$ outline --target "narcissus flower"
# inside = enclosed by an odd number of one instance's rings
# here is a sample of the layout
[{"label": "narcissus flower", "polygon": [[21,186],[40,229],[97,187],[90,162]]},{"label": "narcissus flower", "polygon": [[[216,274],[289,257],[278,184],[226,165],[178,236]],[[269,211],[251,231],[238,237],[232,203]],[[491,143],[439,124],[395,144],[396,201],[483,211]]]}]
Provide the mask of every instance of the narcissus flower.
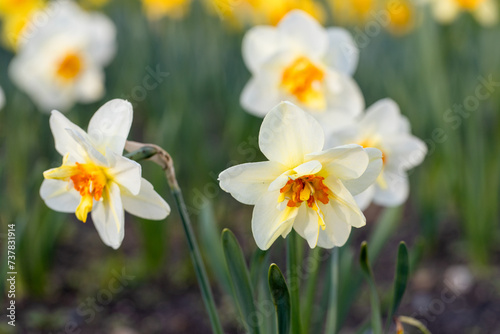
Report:
[{"label": "narcissus flower", "polygon": [[59,112],[54,110],[50,118],[50,125],[54,137],[56,149],[64,158],[61,166],[44,172],[44,179],[39,193],[47,206],[56,211],[65,212],[74,212],[79,220],[86,222],[89,212],[100,236],[105,244],[116,249],[120,246],[124,236],[124,210],[139,217],[156,220],[164,219],[170,212],[170,207],[154,190],[152,185],[141,176],[141,165],[121,155],[129,132],[132,120],[132,105],[124,100],[112,100],[101,107],[94,115],[90,121],[87,133],[69,120]]},{"label": "narcissus flower", "polygon": [[33,25],[28,34],[22,36],[18,53],[10,65],[9,69],[12,80],[32,98],[43,112],[55,109],[66,111],[76,102],[90,103],[96,101],[104,95],[104,76],[103,67],[110,62],[115,52],[115,28],[112,22],[105,16],[101,14],[91,14],[83,11],[76,5],[70,1],[52,2],[45,10],[52,15],[50,20],[43,25]]},{"label": "narcissus flower", "polygon": [[406,117],[401,115],[398,105],[392,99],[383,99],[369,107],[365,115],[355,120],[351,120],[351,124],[345,124],[343,129],[335,131],[327,140],[328,145],[332,146],[347,143],[356,143],[364,147],[376,147],[383,153],[383,169],[375,184],[371,186],[365,191],[354,198],[362,209],[366,209],[371,202],[384,206],[397,206],[405,202],[409,193],[409,184],[407,174],[408,170],[420,164],[428,151],[424,142],[411,134],[410,125]]},{"label": "narcissus flower", "polygon": [[358,60],[358,50],[351,36],[346,30],[339,28],[325,29],[306,12],[295,10],[285,16],[276,27],[268,26],[258,26],[251,29],[243,38],[243,58],[253,76],[245,87],[240,98],[241,104],[248,112],[262,117],[274,106],[282,100],[288,100],[309,112],[321,122],[333,112],[342,112],[354,115],[360,114],[364,107],[364,101],[358,86],[351,77],[356,68]]},{"label": "narcissus flower", "polygon": [[230,193],[236,199],[244,204],[255,205],[252,218],[252,231],[257,244],[262,249],[268,249],[279,236],[286,237],[293,228],[306,240],[311,248],[318,246],[326,248],[343,245],[348,239],[351,228],[365,226],[366,219],[354,200],[353,195],[362,192],[376,180],[382,166],[381,153],[375,148],[365,149],[358,145],[341,146],[323,151],[324,137],[322,127],[313,117],[289,102],[282,102],[267,114],[263,121],[259,135],[259,147],[269,161],[237,165],[222,172],[219,176],[221,188]]},{"label": "narcissus flower", "polygon": [[470,12],[479,23],[485,26],[492,26],[498,22],[498,6],[497,1],[493,0],[428,0],[432,6],[433,13],[437,21],[446,24],[453,22],[462,12]]}]

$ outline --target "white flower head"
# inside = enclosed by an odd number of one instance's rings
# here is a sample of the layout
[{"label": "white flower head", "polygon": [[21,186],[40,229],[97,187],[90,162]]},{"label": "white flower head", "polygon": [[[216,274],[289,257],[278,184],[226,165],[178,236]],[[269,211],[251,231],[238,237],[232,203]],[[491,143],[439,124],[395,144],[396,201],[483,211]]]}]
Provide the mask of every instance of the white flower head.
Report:
[{"label": "white flower head", "polygon": [[470,12],[480,24],[484,26],[490,26],[495,25],[498,21],[498,5],[496,0],[426,0],[431,3],[433,13],[437,21],[446,24],[453,22],[462,12]]},{"label": "white flower head", "polygon": [[170,207],[154,190],[152,185],[141,176],[141,166],[136,162],[122,156],[123,151],[132,121],[132,105],[126,101],[117,99],[108,102],[97,111],[90,121],[87,132],[71,122],[58,111],[53,110],[50,119],[50,126],[54,137],[56,150],[64,157],[62,166],[45,171],[40,193],[47,206],[55,211],[66,212],[75,212],[77,218],[85,223],[89,211],[95,226],[101,238],[105,244],[116,249],[120,246],[124,236],[124,210],[134,215],[147,219],[162,220],[170,213]]},{"label": "white flower head", "polygon": [[293,227],[307,241],[311,248],[318,246],[325,248],[341,246],[347,241],[352,227],[360,227],[366,224],[365,218],[356,203],[352,195],[362,192],[375,181],[382,167],[381,152],[376,149],[364,149],[358,145],[345,145],[323,151],[324,135],[320,124],[310,115],[291,103],[282,102],[265,116],[259,134],[259,147],[269,161],[237,165],[222,172],[219,176],[221,188],[244,204],[255,205],[252,218],[252,231],[257,244],[262,249],[268,249],[279,236],[286,237]]},{"label": "white flower head", "polygon": [[356,120],[351,120],[351,123],[336,131],[327,139],[328,145],[340,145],[344,143],[356,143],[364,147],[375,147],[383,153],[383,169],[375,184],[370,187],[364,192],[355,197],[359,206],[364,210],[372,202],[384,206],[395,206],[403,204],[409,196],[409,184],[407,174],[407,170],[421,164],[427,152],[427,148],[424,142],[411,134],[410,124],[407,118],[401,115],[398,105],[392,99],[382,99],[370,106],[362,117]]},{"label": "white flower head", "polygon": [[364,100],[358,86],[351,77],[357,66],[359,51],[352,37],[344,28],[323,28],[311,15],[299,10],[292,10],[275,26],[258,26],[250,29],[244,37],[242,46],[243,58],[252,76],[242,92],[240,100],[242,106],[249,112],[261,117],[282,100],[291,101],[321,121],[332,112],[341,112],[354,115],[360,114],[364,108]]},{"label": "white flower head", "polygon": [[115,28],[111,20],[102,14],[85,12],[71,1],[55,1],[42,11],[51,18],[44,24],[30,24],[20,38],[20,47],[18,53],[10,65],[9,73],[13,81],[31,97],[41,110],[47,112],[53,109],[67,111],[76,102],[90,103],[100,99],[104,93],[104,76],[103,67],[109,63],[114,56],[116,47],[115,43],[116,35]]}]

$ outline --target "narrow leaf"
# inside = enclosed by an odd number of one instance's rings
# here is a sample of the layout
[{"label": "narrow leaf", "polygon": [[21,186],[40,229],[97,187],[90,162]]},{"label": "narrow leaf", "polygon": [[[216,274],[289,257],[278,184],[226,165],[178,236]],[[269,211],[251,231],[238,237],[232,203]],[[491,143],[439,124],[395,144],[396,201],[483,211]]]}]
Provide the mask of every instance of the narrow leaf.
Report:
[{"label": "narrow leaf", "polygon": [[268,255],[269,253],[258,248],[254,251],[254,253],[251,259],[250,266],[250,275],[251,283],[253,284],[253,288],[256,289],[259,285],[260,280],[261,276],[261,272],[263,272],[263,269],[264,263],[268,261]]},{"label": "narrow leaf", "polygon": [[229,229],[224,229],[222,233],[222,244],[227,266],[228,268],[234,295],[244,323],[248,331],[255,334],[259,333],[259,323],[257,317],[256,319],[257,314],[253,297],[253,290],[250,282],[250,278],[249,274],[242,250],[234,234]]},{"label": "narrow leaf", "polygon": [[389,330],[390,322],[399,306],[405,292],[407,284],[409,273],[409,257],[407,248],[405,243],[401,242],[398,249],[398,253],[396,267],[394,286],[393,298],[391,304],[388,315],[386,329]]},{"label": "narrow leaf", "polygon": [[382,334],[382,328],[379,297],[377,293],[372,271],[369,263],[368,256],[368,250],[366,241],[364,241],[361,246],[360,259],[360,263],[362,270],[369,285],[370,293],[371,311],[371,326],[374,334]]},{"label": "narrow leaf", "polygon": [[290,311],[291,309],[290,296],[286,282],[284,277],[281,272],[279,268],[276,264],[271,264],[268,275],[269,285],[274,305],[275,304],[278,321],[278,334],[288,334],[290,330]]}]

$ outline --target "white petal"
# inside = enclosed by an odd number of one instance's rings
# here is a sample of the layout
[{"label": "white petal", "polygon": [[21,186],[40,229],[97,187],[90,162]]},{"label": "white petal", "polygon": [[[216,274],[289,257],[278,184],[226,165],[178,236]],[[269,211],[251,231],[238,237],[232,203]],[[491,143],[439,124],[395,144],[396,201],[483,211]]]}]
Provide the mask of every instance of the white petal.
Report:
[{"label": "white petal", "polygon": [[339,192],[335,193],[337,198],[332,201],[331,205],[341,220],[351,226],[358,228],[366,225],[366,219],[360,208],[358,206],[354,198],[348,190],[343,186]]},{"label": "white petal", "polygon": [[88,131],[89,135],[100,150],[110,149],[117,154],[122,154],[130,129],[132,122],[133,114],[132,105],[127,101],[119,99],[115,99],[108,102],[98,109],[89,122]]},{"label": "white petal", "polygon": [[364,117],[361,121],[360,124],[364,131],[371,133],[374,132],[382,136],[399,133],[402,127],[401,117],[399,106],[391,99],[386,98],[376,102],[368,108]]},{"label": "white petal", "polygon": [[319,233],[320,227],[318,220],[318,216],[316,212],[312,209],[308,208],[308,206],[304,204],[305,205],[301,205],[299,209],[293,225],[294,230],[303,238],[306,239],[310,247],[311,248],[315,248],[318,242]]},{"label": "white petal", "polygon": [[112,21],[105,15],[98,13],[93,13],[87,17],[86,33],[93,36],[92,37],[88,46],[90,55],[91,55],[95,63],[101,65],[101,66],[106,65],[111,61],[115,54],[116,50],[116,29]]},{"label": "white petal", "polygon": [[409,193],[409,184],[407,176],[405,172],[401,171],[390,171],[384,170],[383,175],[387,187],[382,188],[377,184],[374,197],[374,203],[383,206],[391,207],[400,205],[404,203],[408,197]]},{"label": "white petal", "polygon": [[337,178],[344,180],[348,180],[358,178],[365,172],[369,162],[369,158],[367,153],[360,145],[350,144],[329,149],[325,151],[317,153],[308,154],[306,158],[317,160],[321,162],[323,166],[323,170],[329,175],[333,175]]},{"label": "white petal", "polygon": [[86,133],[81,133],[74,130],[74,129],[69,128],[65,130],[72,138],[77,145],[76,146],[77,150],[80,152],[80,156],[85,156],[86,163],[88,160],[99,165],[108,167],[109,163],[107,158],[99,151],[95,147]]},{"label": "white petal", "polygon": [[329,40],[327,53],[325,59],[327,65],[347,75],[352,76],[356,70],[359,58],[359,50],[351,34],[346,29],[334,27],[336,28],[327,28],[328,40]]},{"label": "white petal", "polygon": [[310,56],[320,58],[324,56],[328,47],[328,37],[324,28],[310,15],[300,10],[292,10],[278,23],[277,27],[278,31],[289,36]]},{"label": "white petal", "polygon": [[326,81],[326,86],[328,90],[327,99],[327,105],[328,111],[333,111],[346,113],[352,116],[356,116],[361,115],[365,107],[364,97],[357,83],[350,77],[342,73],[329,70],[325,79]]},{"label": "white petal", "polygon": [[79,127],[66,118],[63,114],[56,110],[53,110],[51,114],[50,121],[50,127],[54,138],[56,150],[63,156],[69,153],[72,156],[79,161],[84,161],[87,155],[84,149],[74,138],[70,133],[68,133],[67,129],[71,129],[79,134],[83,137],[87,137],[87,134]]},{"label": "white petal", "polygon": [[254,238],[258,247],[263,250],[267,250],[278,237],[286,231],[290,229],[298,212],[298,208],[293,208],[287,207],[283,210],[278,209],[279,190],[274,192],[267,192],[259,199],[254,208],[252,218],[252,230]]},{"label": "white petal", "polygon": [[109,152],[107,155],[108,159],[110,160],[112,165],[107,170],[107,171],[113,179],[113,182],[126,189],[133,195],[138,195],[141,187],[141,165],[138,163],[115,153]]},{"label": "white petal", "polygon": [[354,197],[355,200],[359,208],[363,211],[368,208],[372,201],[374,196],[376,187],[375,185],[372,185],[369,187],[364,191],[355,196]]},{"label": "white petal", "polygon": [[322,166],[320,162],[316,160],[312,160],[302,164],[292,170],[297,174],[292,175],[295,177],[300,177],[306,175],[310,175],[318,173],[322,168]]},{"label": "white petal", "polygon": [[131,214],[145,219],[156,220],[163,220],[168,216],[171,210],[169,206],[166,202],[154,189],[153,185],[142,177],[140,192],[135,196],[123,190],[121,196],[124,209]]},{"label": "white petal", "polygon": [[240,105],[248,112],[259,117],[264,117],[274,106],[280,102],[280,93],[278,88],[279,84],[274,82],[274,80],[270,79],[268,75],[262,74],[258,74],[254,77],[252,77],[244,87],[240,97]]},{"label": "white petal", "polygon": [[411,135],[406,134],[404,135],[394,136],[393,138],[387,139],[385,143],[388,148],[386,163],[393,168],[405,170],[408,170],[422,163],[427,153],[427,147],[423,141],[416,137]]},{"label": "white petal", "polygon": [[351,231],[351,226],[349,225],[338,216],[336,211],[333,207],[334,203],[331,203],[327,205],[320,205],[322,211],[324,215],[325,223],[325,230],[320,229],[319,234],[318,242],[318,246],[324,248],[332,248],[336,246],[339,247],[344,245],[348,239]]},{"label": "white petal", "polygon": [[267,60],[277,53],[290,48],[291,45],[290,40],[287,36],[279,32],[275,27],[267,26],[257,26],[250,29],[244,36],[242,44],[242,55],[246,65],[252,73],[256,73]]},{"label": "white petal", "polygon": [[95,203],[91,214],[93,222],[103,242],[107,245],[115,249],[119,248],[124,238],[124,212],[120,192],[118,185],[111,183],[107,192],[108,193],[103,194],[103,200]]},{"label": "white petal", "polygon": [[296,167],[304,162],[304,155],[319,151],[323,148],[324,142],[324,136],[322,128],[314,118],[296,106],[288,102],[282,102],[268,113],[264,119],[259,134],[259,146],[264,155],[271,161],[277,161],[291,169]]},{"label": "white petal", "polygon": [[265,161],[267,162],[248,163],[231,167],[222,172],[219,176],[220,186],[224,191],[228,192],[237,200],[245,204],[255,205],[260,197],[265,193],[267,193],[268,188],[272,181],[276,179],[283,172],[284,168],[280,163]]},{"label": "white petal", "polygon": [[381,151],[375,148],[365,148],[364,151],[368,154],[369,160],[368,165],[365,171],[359,178],[348,180],[343,181],[344,186],[349,190],[352,195],[356,195],[366,190],[369,186],[373,185],[379,176],[383,167],[382,155]]},{"label": "white petal", "polygon": [[72,187],[69,187],[69,183],[64,181],[57,180],[45,179],[42,183],[40,190],[40,195],[50,209],[60,212],[74,213],[80,202],[81,198],[80,194]]}]

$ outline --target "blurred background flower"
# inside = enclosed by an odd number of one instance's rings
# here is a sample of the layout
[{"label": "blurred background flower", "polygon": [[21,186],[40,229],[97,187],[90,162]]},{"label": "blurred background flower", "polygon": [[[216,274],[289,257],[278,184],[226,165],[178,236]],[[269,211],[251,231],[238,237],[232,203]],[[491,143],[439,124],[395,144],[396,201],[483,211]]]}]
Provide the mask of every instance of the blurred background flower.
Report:
[{"label": "blurred background flower", "polygon": [[112,22],[106,16],[96,13],[90,14],[83,11],[76,5],[67,1],[63,2],[54,2],[47,6],[40,15],[50,16],[50,19],[38,23],[35,19],[29,22],[30,28],[21,33],[19,50],[10,65],[9,73],[12,79],[21,89],[25,90],[38,105],[41,110],[47,112],[54,108],[67,112],[75,102],[91,103],[104,96],[104,76],[103,67],[109,63],[115,54],[115,28]]},{"label": "blurred background flower", "polygon": [[331,113],[344,113],[355,116],[361,113],[364,107],[364,99],[356,83],[351,77],[357,67],[358,57],[358,50],[350,34],[346,30],[333,28],[325,29],[312,17],[303,11],[295,10],[286,15],[276,27],[266,26],[258,26],[250,29],[244,37],[242,44],[243,59],[252,73],[252,77],[241,93],[241,105],[249,112],[258,116],[263,116],[280,101],[287,100],[295,103],[321,121],[328,122]]},{"label": "blurred background flower", "polygon": [[494,0],[428,0],[431,4],[434,16],[440,22],[448,24],[455,20],[461,13],[470,13],[481,25],[488,26],[495,25],[498,21],[498,3]]}]

